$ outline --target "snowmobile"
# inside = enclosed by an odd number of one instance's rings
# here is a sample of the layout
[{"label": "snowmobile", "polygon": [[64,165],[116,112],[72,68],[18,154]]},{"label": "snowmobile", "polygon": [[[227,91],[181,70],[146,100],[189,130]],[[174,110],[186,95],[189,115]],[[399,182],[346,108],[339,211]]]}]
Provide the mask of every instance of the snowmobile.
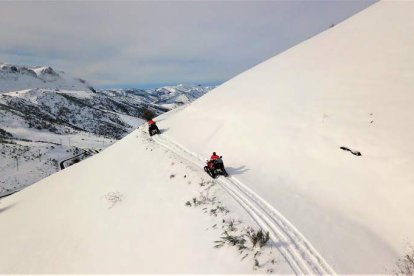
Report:
[{"label": "snowmobile", "polygon": [[149,131],[150,136],[152,136],[156,134],[160,134],[160,130],[159,129],[155,123],[154,123],[150,125],[149,128],[148,133]]},{"label": "snowmobile", "polygon": [[222,161],[222,156],[219,156],[221,157],[215,160],[207,160],[206,163],[207,163],[204,169],[212,178],[216,178],[217,176],[222,175],[226,177],[228,176],[228,174],[225,169],[224,166],[223,159]]}]

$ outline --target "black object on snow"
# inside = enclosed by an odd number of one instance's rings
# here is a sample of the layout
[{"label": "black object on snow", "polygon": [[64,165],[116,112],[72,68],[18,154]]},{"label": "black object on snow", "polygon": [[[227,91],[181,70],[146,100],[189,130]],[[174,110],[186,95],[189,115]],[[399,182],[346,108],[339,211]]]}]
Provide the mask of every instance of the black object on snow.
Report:
[{"label": "black object on snow", "polygon": [[358,156],[362,156],[362,154],[358,151],[354,151],[346,147],[342,147],[344,146],[340,147],[341,150],[342,148],[342,150],[351,152],[352,154]]},{"label": "black object on snow", "polygon": [[160,134],[160,131],[155,122],[149,126],[149,131],[148,129],[150,136],[152,136],[156,134]]}]

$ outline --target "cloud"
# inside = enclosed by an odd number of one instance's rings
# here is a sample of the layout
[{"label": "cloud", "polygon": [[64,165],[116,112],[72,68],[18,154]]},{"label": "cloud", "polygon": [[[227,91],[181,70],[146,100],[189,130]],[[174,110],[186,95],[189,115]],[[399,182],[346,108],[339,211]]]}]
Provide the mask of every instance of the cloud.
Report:
[{"label": "cloud", "polygon": [[215,83],[223,81],[323,30],[373,3],[373,1],[273,1],[257,2],[240,1],[209,2],[197,1],[162,2],[70,1],[33,1],[29,2],[8,1],[0,3],[0,60],[12,63],[47,64],[89,80],[98,85],[115,86],[130,85],[143,86],[153,83]]}]

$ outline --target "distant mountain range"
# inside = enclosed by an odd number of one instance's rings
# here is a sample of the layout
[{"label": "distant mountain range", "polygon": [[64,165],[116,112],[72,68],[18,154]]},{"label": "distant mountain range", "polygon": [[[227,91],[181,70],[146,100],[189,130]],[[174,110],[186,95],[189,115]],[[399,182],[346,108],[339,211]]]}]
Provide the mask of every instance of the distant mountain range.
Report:
[{"label": "distant mountain range", "polygon": [[[2,193],[2,187],[8,191],[18,189],[22,183],[26,186],[58,170],[58,161],[72,155],[79,154],[80,149],[87,150],[91,153],[101,150],[129,133],[142,123],[144,113],[150,111],[157,116],[178,106],[190,103],[215,87],[185,85],[169,86],[153,89],[96,89],[86,81],[78,78],[74,78],[67,74],[49,67],[30,67],[0,63],[0,154],[2,158],[0,165],[7,176],[0,180],[0,197]],[[35,157],[43,151],[50,156],[39,164],[34,165],[20,166],[20,173],[16,175],[19,156],[26,156],[27,162],[38,161]],[[31,174],[20,174],[24,168]],[[49,168],[42,174],[38,173],[45,167]],[[54,150],[49,149],[53,144]]]},{"label": "distant mountain range", "polygon": [[126,135],[135,125],[130,123],[131,118],[142,118],[143,112],[148,109],[157,115],[170,110],[178,106],[189,103],[206,93],[214,87],[179,85],[175,86],[168,86],[155,89],[95,89],[85,80],[70,77],[62,71],[57,71],[50,67],[29,67],[0,63],[0,126],[13,134],[13,128],[31,128],[61,134],[75,133],[79,131],[83,131],[115,139],[119,139]]},{"label": "distant mountain range", "polygon": [[62,71],[57,71],[48,66],[42,66],[32,67],[9,64],[0,62],[0,93],[26,89],[39,88],[58,89],[94,91],[93,87],[85,80],[78,78],[74,78]]}]

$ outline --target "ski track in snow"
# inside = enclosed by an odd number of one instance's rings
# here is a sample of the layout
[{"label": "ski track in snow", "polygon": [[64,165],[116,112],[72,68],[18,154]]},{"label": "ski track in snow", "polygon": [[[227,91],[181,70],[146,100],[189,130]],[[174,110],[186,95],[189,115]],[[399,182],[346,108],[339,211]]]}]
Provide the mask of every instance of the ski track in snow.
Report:
[{"label": "ski track in snow", "polygon": [[[330,266],[304,236],[281,214],[273,207],[253,191],[241,182],[232,176],[225,178],[221,176],[214,180],[239,203],[259,226],[265,231],[269,231],[271,239],[288,264],[296,274],[336,274]],[[158,135],[152,137],[154,141],[186,160],[192,163],[202,169],[204,165],[204,158],[188,150],[184,147],[170,140],[164,135]]]}]

